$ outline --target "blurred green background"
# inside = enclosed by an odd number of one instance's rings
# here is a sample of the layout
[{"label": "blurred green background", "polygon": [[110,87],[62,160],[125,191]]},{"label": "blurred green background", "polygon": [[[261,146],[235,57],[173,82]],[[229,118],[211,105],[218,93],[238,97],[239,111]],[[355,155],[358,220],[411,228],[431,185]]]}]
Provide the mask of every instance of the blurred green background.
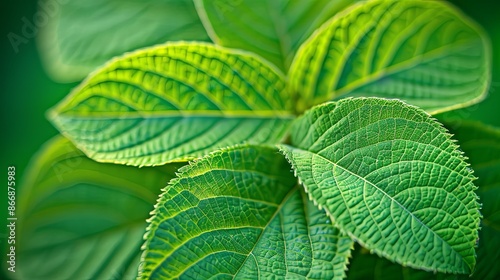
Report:
[{"label": "blurred green background", "polygon": [[12,275],[6,275],[5,269],[6,261],[7,228],[5,224],[7,212],[7,166],[16,166],[16,187],[20,186],[24,172],[30,159],[37,151],[43,143],[58,133],[45,117],[46,110],[55,104],[69,92],[76,84],[59,84],[54,82],[48,77],[43,68],[37,51],[36,38],[28,38],[26,43],[20,43],[17,53],[13,47],[8,37],[11,32],[21,36],[24,23],[23,18],[31,21],[37,9],[37,0],[2,0],[1,5],[1,47],[0,51],[1,73],[0,91],[1,95],[1,171],[1,177],[4,184],[2,188],[0,217],[2,221],[0,229],[0,239],[2,267],[0,279],[12,279]]},{"label": "blurred green background", "polygon": [[[38,8],[37,0],[2,0],[0,8],[1,14],[1,67],[1,80],[0,84],[1,100],[1,155],[2,163],[1,168],[3,187],[2,186],[0,218],[6,222],[7,208],[7,167],[12,165],[16,167],[16,186],[20,186],[22,177],[31,157],[35,154],[42,144],[58,133],[55,129],[47,120],[45,116],[47,109],[54,105],[66,95],[77,83],[62,84],[52,81],[43,69],[37,49],[36,38],[26,38],[26,42],[19,44],[17,52],[8,37],[14,34],[22,36],[22,30],[26,20],[33,22],[33,16]],[[483,0],[479,1],[461,0],[452,2],[461,8],[464,12],[481,24],[490,36],[493,44],[493,78],[489,97],[480,104],[454,112],[445,114],[439,117],[444,120],[455,117],[478,120],[491,125],[500,126],[500,116],[498,112],[500,103],[500,21],[498,12],[500,7],[500,2]],[[0,241],[2,249],[2,267],[5,267],[5,249],[7,233],[7,228],[3,225],[0,229]],[[10,279],[2,270],[1,278]]]}]

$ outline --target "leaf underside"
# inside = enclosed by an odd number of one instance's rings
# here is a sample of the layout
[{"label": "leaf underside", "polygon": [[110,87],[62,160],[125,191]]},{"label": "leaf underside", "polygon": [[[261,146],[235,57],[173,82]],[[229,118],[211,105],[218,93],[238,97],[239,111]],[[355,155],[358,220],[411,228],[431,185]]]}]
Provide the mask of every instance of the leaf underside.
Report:
[{"label": "leaf underside", "polygon": [[139,168],[98,163],[86,157],[66,139],[57,136],[45,145],[28,170],[19,197],[19,222],[17,246],[19,257],[19,269],[23,279],[132,279],[136,276],[140,258],[140,249],[146,226],[146,220],[161,189],[167,180],[175,176],[174,172],[180,165],[151,168]]},{"label": "leaf underside", "polygon": [[196,279],[267,279],[271,277],[285,277],[297,279],[340,279],[345,275],[344,271],[353,243],[350,238],[332,226],[330,219],[307,199],[305,193],[298,187],[287,163],[275,148],[254,146],[239,146],[218,151],[181,169],[178,175],[165,189],[150,220],[140,273],[141,279],[171,279],[175,278]]},{"label": "leaf underside", "polygon": [[322,24],[338,12],[356,1],[352,0],[326,0],[304,1],[270,0],[220,0],[216,1],[208,0],[195,0],[197,10],[213,42],[223,46],[247,50],[259,55],[276,65],[286,73],[297,50],[304,41]]},{"label": "leaf underside", "polygon": [[170,41],[185,40],[208,41],[208,36],[198,16],[191,0],[109,0],[105,1],[91,0],[50,0],[40,4],[40,13],[49,15],[48,23],[40,26],[39,44],[43,61],[47,69],[54,79],[66,82],[78,81],[111,58],[136,49]]},{"label": "leaf underside", "polygon": [[487,93],[490,81],[490,56],[489,43],[483,31],[473,22],[450,5],[441,1],[400,1],[376,0],[354,5],[327,22],[310,37],[298,51],[290,70],[290,92],[299,95],[299,112],[313,105],[344,96],[358,97],[360,96],[402,99],[431,113],[436,113],[467,106],[482,100]]},{"label": "leaf underside", "polygon": [[277,144],[284,136],[293,117],[291,101],[286,95],[283,75],[271,66],[253,55],[208,44],[179,42],[167,44],[139,51],[114,60],[88,78],[51,112],[50,117],[60,131],[70,139],[91,158],[98,161],[140,166],[159,165],[174,161],[185,161],[207,154],[215,149],[245,142]]},{"label": "leaf underside", "polygon": [[336,224],[365,247],[390,260],[416,268],[435,271],[466,274],[471,272],[475,264],[474,245],[476,241],[480,215],[471,172],[458,149],[444,128],[419,109],[407,105],[400,101],[375,98],[348,98],[335,103],[329,103],[313,108],[295,122],[291,129],[291,141],[294,146],[281,145],[282,151],[286,155],[311,198],[325,208]]}]

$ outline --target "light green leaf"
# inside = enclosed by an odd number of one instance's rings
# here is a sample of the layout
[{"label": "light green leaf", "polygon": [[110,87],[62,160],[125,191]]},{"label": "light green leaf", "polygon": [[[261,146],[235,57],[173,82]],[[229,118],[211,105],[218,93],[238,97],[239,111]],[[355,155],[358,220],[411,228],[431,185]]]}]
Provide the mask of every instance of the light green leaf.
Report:
[{"label": "light green leaf", "polygon": [[216,152],[181,169],[178,175],[164,190],[150,221],[140,273],[141,279],[220,279],[269,279],[273,277],[293,279],[342,279],[352,244],[351,239],[332,226],[330,219],[308,200],[304,192],[298,187],[287,163],[275,148],[253,146],[240,146]]},{"label": "light green leaf", "polygon": [[49,0],[40,2],[40,14],[47,15],[48,23],[40,26],[39,46],[45,66],[54,79],[61,81],[77,81],[83,79],[86,75],[111,58],[135,49],[175,40],[190,40],[205,41],[210,40],[198,16],[191,0],[107,0],[103,1],[95,0]]},{"label": "light green leaf", "polygon": [[140,259],[140,249],[146,226],[146,220],[162,187],[173,177],[178,164],[154,168],[139,168],[98,163],[87,158],[67,140],[61,137],[57,137],[47,143],[31,164],[24,177],[25,181],[19,193],[18,223],[16,244],[18,257],[17,267],[22,279],[135,279]]},{"label": "light green leaf", "polygon": [[51,112],[50,117],[60,131],[69,138],[90,157],[98,161],[143,166],[159,165],[174,161],[183,161],[202,156],[218,148],[244,142],[255,143],[277,143],[283,138],[290,122],[295,117],[291,112],[292,104],[285,94],[284,76],[269,65],[253,55],[208,44],[179,42],[167,44],[146,49],[113,60],[88,78]]},{"label": "light green leaf", "polygon": [[223,46],[248,50],[260,55],[286,72],[288,70],[295,53],[301,44],[323,23],[338,12],[356,1],[352,0],[294,0],[290,1],[286,0],[194,0],[201,19],[211,38],[214,42]]},{"label": "light green leaf", "polygon": [[292,93],[299,95],[298,111],[302,111],[313,105],[342,96],[371,96],[401,99],[418,106],[431,113],[435,113],[467,106],[482,100],[487,93],[490,81],[490,56],[489,42],[484,33],[476,24],[449,4],[439,1],[401,1],[375,0],[355,5],[336,16],[326,23],[307,40],[298,51],[290,70],[290,88]]},{"label": "light green leaf", "polygon": [[500,235],[500,129],[473,122],[460,122],[450,126],[452,132],[458,140],[461,148],[468,157],[477,177],[478,193],[481,199],[483,217],[479,234],[478,263],[476,270],[473,276],[474,279],[500,279],[500,268],[497,263],[500,263]]},{"label": "light green leaf", "polygon": [[390,260],[416,268],[453,273],[470,273],[475,265],[475,254],[474,249],[480,217],[472,174],[459,150],[443,127],[421,110],[400,101],[375,98],[349,98],[338,102],[321,105],[309,111],[291,127],[291,141],[295,147],[281,145],[283,152],[288,158],[310,197],[326,210],[338,226],[365,247]]}]

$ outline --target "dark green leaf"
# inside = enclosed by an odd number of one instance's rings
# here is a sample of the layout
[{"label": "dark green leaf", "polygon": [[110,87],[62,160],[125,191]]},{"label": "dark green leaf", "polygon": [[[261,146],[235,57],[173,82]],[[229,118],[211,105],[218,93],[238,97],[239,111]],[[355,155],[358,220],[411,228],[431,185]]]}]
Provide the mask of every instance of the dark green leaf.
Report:
[{"label": "dark green leaf", "polygon": [[473,271],[475,264],[475,246],[480,217],[472,174],[457,146],[443,127],[422,110],[399,101],[376,98],[351,98],[318,106],[305,113],[291,128],[291,141],[294,146],[281,145],[283,152],[288,158],[310,197],[326,210],[338,226],[365,247],[390,260],[416,268],[435,271],[468,274]]},{"label": "dark green leaf", "polygon": [[139,168],[99,163],[87,158],[67,140],[61,137],[57,137],[46,144],[31,165],[25,176],[26,180],[19,194],[17,250],[19,262],[17,266],[22,279],[135,279],[140,257],[140,248],[146,225],[146,220],[162,188],[174,174],[179,165],[156,168]]}]

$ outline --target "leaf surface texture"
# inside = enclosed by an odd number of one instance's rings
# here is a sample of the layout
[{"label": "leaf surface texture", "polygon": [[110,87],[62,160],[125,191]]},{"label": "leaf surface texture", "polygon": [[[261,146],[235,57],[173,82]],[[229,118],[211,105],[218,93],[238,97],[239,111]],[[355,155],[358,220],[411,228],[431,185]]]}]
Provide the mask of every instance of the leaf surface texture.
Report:
[{"label": "leaf surface texture", "polygon": [[292,127],[291,143],[296,147],[281,145],[282,150],[291,163],[298,177],[313,200],[326,209],[336,224],[366,248],[390,260],[416,268],[435,271],[468,274],[475,266],[474,246],[476,241],[480,215],[472,174],[461,153],[444,128],[421,110],[399,101],[374,98],[348,98],[335,103],[329,103],[315,107],[296,121]]},{"label": "leaf surface texture", "polygon": [[283,75],[272,66],[253,55],[208,44],[179,42],[167,44],[135,52],[113,60],[88,78],[51,112],[51,118],[60,131],[69,138],[90,157],[98,161],[141,166],[159,165],[174,161],[185,161],[207,154],[215,149],[245,142],[258,144],[267,143],[278,143],[284,136],[293,117],[291,101],[286,95]]},{"label": "leaf surface texture", "polygon": [[150,221],[140,274],[142,279],[168,279],[172,278],[187,279],[268,279],[274,277],[300,279],[342,279],[353,241],[334,227],[328,217],[308,200],[304,192],[298,187],[288,164],[275,148],[256,146],[239,146],[218,151],[181,169],[178,175],[164,190]]},{"label": "leaf surface texture", "polygon": [[422,108],[431,113],[435,113],[466,106],[481,101],[487,93],[491,76],[489,42],[484,33],[477,25],[460,12],[448,4],[440,1],[377,1],[368,1],[352,6],[326,23],[309,38],[298,51],[290,70],[290,84],[291,92],[298,95],[300,101],[298,110],[302,111],[314,105],[343,96],[397,98]]},{"label": "leaf surface texture", "polygon": [[312,1],[290,0],[219,0],[215,1],[207,0],[195,0],[198,12],[210,36],[214,42],[223,46],[247,50],[259,55],[278,66],[282,71],[287,72],[295,53],[302,43],[323,23],[338,12],[356,1],[352,0],[318,0]]}]

